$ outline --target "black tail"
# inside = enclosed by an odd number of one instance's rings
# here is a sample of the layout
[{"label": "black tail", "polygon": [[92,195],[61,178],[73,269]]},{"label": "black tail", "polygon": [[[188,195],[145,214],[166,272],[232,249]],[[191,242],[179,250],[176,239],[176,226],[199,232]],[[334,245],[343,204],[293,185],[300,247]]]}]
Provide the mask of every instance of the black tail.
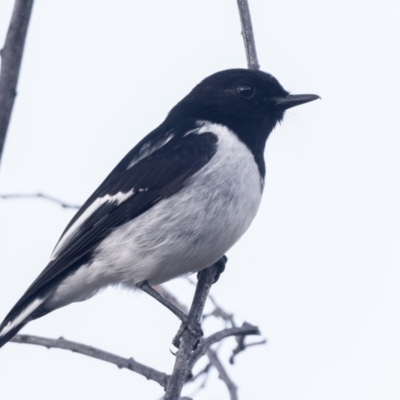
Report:
[{"label": "black tail", "polygon": [[14,337],[19,331],[21,329],[25,326],[25,323],[23,323],[12,329],[3,336],[0,336],[0,348]]},{"label": "black tail", "polygon": [[17,303],[14,307],[8,314],[0,326],[0,348],[15,336],[22,327],[26,325],[30,321],[40,317],[50,312],[43,309],[42,305],[46,299],[46,298],[37,297],[21,304]]}]

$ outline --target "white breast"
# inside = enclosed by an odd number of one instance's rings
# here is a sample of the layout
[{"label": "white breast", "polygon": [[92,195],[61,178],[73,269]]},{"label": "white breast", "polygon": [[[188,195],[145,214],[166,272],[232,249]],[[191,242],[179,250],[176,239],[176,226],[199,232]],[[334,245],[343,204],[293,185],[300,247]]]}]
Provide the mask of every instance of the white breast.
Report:
[{"label": "white breast", "polygon": [[80,300],[91,295],[96,287],[120,283],[130,286],[146,280],[152,285],[159,284],[181,275],[198,271],[211,265],[219,259],[246,231],[257,213],[262,193],[262,184],[260,174],[252,153],[238,137],[225,126],[202,121],[194,134],[211,132],[218,137],[217,152],[207,165],[188,180],[183,189],[174,195],[159,202],[148,211],[133,220],[118,228],[99,245],[96,256],[91,265],[81,267],[74,276],[69,278],[57,290],[57,297],[70,297],[68,302]]}]

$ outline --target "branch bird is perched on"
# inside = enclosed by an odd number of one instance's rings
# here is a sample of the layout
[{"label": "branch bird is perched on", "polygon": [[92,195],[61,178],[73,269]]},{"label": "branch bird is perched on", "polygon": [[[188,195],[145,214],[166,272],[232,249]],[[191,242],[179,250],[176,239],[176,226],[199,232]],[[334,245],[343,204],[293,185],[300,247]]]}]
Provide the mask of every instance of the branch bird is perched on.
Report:
[{"label": "branch bird is perched on", "polygon": [[65,305],[87,299],[106,286],[119,284],[135,288],[144,281],[155,286],[179,276],[199,271],[218,261],[249,227],[258,210],[263,190],[265,173],[264,150],[267,138],[277,123],[283,120],[285,109],[318,99],[317,95],[290,95],[272,75],[257,70],[233,69],[216,73],[206,78],[172,109],[163,123],[148,135],[128,153],[81,208],[67,226],[55,248],[47,266],[8,314],[0,327],[0,347],[8,341],[27,323]]}]

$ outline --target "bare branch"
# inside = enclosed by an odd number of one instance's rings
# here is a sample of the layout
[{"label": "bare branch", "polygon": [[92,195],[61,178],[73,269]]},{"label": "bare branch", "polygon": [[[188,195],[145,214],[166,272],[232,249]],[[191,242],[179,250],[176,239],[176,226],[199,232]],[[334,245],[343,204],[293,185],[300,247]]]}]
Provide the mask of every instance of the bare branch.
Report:
[{"label": "bare branch", "polygon": [[11,20],[3,49],[1,51],[1,55],[2,61],[0,75],[0,163],[2,156],[3,150],[7,132],[16,95],[16,91],[25,41],[33,4],[33,0],[16,0]]},{"label": "bare branch", "polygon": [[[190,357],[197,340],[188,328],[183,333],[173,372],[165,394],[164,400],[174,400],[178,399],[183,386],[187,379],[191,370],[189,366]],[[196,290],[189,314],[188,319],[191,326],[200,325],[200,323],[204,307],[210,289],[218,274],[219,268],[219,264],[217,263],[212,266],[204,270],[200,271]]]},{"label": "bare branch", "polygon": [[260,332],[257,326],[253,326],[249,324],[245,323],[240,327],[234,327],[222,330],[210,336],[202,341],[197,350],[193,352],[189,365],[191,370],[195,364],[209,349],[212,345],[222,340],[227,337],[232,336],[237,336],[256,335],[260,335]]},{"label": "bare branch", "polygon": [[24,335],[18,334],[10,342],[36,345],[43,346],[49,349],[51,348],[55,348],[67,350],[84,355],[107,362],[114,364],[119,368],[124,368],[137,373],[145,377],[146,379],[155,381],[163,387],[166,388],[170,377],[166,374],[138,362],[137,362],[132,358],[127,359],[93,347],[79,343],[67,340],[61,337],[58,339],[52,339],[29,335]]},{"label": "bare branch", "polygon": [[210,349],[207,351],[207,355],[209,359],[212,364],[217,370],[219,374],[219,378],[225,383],[229,392],[230,398],[232,400],[238,400],[237,387],[233,381],[231,380],[222,364],[217,355],[217,353]]},{"label": "bare branch", "polygon": [[248,68],[257,70],[261,68],[258,62],[254,37],[249,6],[247,0],[237,0],[241,22],[242,29],[242,33],[246,54]]},{"label": "bare branch", "polygon": [[49,195],[44,194],[39,192],[40,193],[27,193],[17,194],[19,193],[13,194],[0,194],[0,198],[5,199],[12,199],[17,198],[15,199],[28,198],[38,198],[50,201],[58,204],[62,207],[64,208],[79,209],[80,207],[79,205],[71,204],[65,202],[59,199]]}]

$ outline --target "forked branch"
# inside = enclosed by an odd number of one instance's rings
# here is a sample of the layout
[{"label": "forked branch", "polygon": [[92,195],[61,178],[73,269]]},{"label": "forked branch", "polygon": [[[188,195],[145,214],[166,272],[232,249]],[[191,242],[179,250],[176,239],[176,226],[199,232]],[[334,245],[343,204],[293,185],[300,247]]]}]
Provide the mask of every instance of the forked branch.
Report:
[{"label": "forked branch", "polygon": [[[136,361],[132,358],[125,358],[85,344],[79,343],[61,338],[57,339],[53,339],[30,335],[25,335],[19,334],[9,341],[15,343],[36,345],[45,347],[49,349],[54,348],[67,350],[113,364],[120,368],[124,368],[139,374],[149,380],[154,380],[166,390],[171,379],[169,375]],[[197,350],[183,360],[179,360],[178,368],[185,368],[181,375],[185,377],[183,384],[187,381],[190,371],[203,355],[207,354],[211,362],[219,371],[221,376],[222,372],[220,361],[215,361],[211,353],[211,359],[210,356],[211,346],[229,336],[244,336],[248,335],[259,334],[258,328],[245,323],[242,327],[228,328],[216,333],[203,340],[201,344]],[[231,392],[233,386],[229,385],[226,373],[222,379],[227,385],[229,391]],[[181,388],[179,388],[172,393],[177,397],[170,397],[178,400]],[[182,342],[183,344],[186,336],[191,337],[189,332],[183,338]],[[195,308],[199,305],[196,301]],[[176,387],[176,382],[171,385]]]}]

